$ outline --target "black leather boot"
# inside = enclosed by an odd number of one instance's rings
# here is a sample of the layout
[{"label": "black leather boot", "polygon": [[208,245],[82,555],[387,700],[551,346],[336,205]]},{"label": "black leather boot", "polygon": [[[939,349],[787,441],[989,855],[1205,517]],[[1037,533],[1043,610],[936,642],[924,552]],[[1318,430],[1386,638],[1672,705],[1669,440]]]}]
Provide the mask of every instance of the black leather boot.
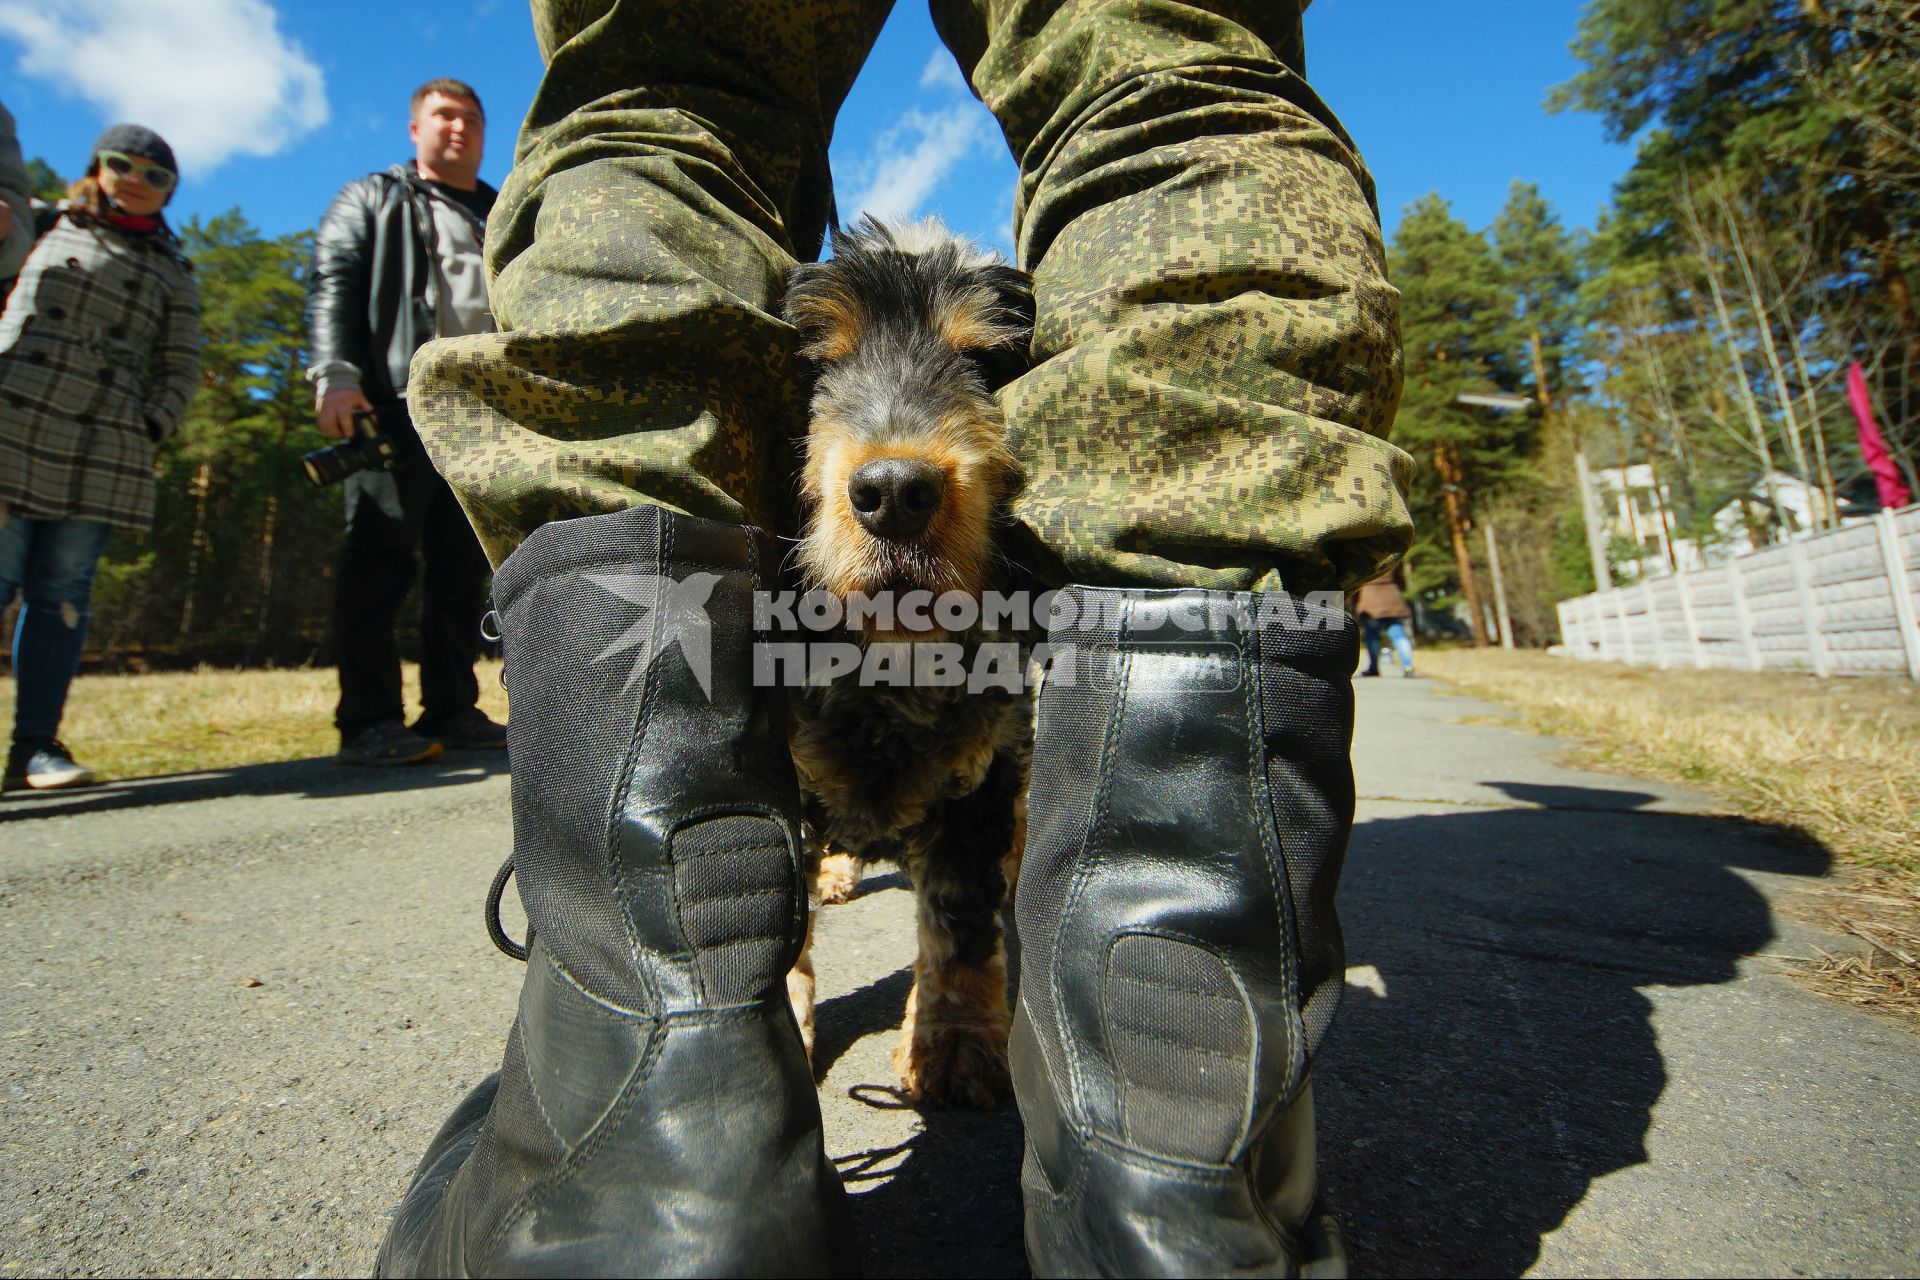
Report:
[{"label": "black leather boot", "polygon": [[423,1159],[378,1258],[379,1275],[849,1275],[855,1267],[844,1191],[824,1152],[817,1094],[783,984],[804,935],[806,899],[799,871],[798,802],[779,689],[754,684],[752,592],[772,563],[762,534],[645,507],[542,526],[501,567],[494,580],[510,690],[515,872],[531,928],[527,976],[502,1068],[458,1107]]},{"label": "black leather boot", "polygon": [[1331,900],[1351,825],[1354,797],[1350,760],[1355,627],[1338,607],[1314,611],[1283,595],[1068,588],[1056,606],[1048,641],[1055,648],[1038,704],[1026,852],[1016,898],[1023,971],[1009,1054],[1028,1141],[1023,1172],[1028,1257],[1036,1275],[1344,1275],[1344,1258],[1333,1221],[1319,1208],[1309,1059],[1339,1000],[1344,962]]}]

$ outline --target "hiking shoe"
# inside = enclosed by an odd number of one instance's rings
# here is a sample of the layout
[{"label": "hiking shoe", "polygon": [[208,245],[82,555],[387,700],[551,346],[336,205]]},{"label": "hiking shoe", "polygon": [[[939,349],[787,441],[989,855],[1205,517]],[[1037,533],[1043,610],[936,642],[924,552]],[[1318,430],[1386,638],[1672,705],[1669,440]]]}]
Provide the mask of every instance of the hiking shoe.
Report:
[{"label": "hiking shoe", "polygon": [[409,765],[433,760],[443,754],[444,748],[440,742],[423,737],[396,720],[377,723],[345,741],[335,758],[339,762],[384,766]]},{"label": "hiking shoe", "polygon": [[507,748],[507,727],[492,720],[476,707],[430,723],[424,717],[413,726],[413,733],[438,743],[447,749],[497,750]]},{"label": "hiking shoe", "polygon": [[23,750],[17,743],[9,758],[8,767],[0,787],[3,791],[40,790],[81,787],[93,784],[98,779],[94,771],[75,762],[67,748],[57,740],[30,750]]}]

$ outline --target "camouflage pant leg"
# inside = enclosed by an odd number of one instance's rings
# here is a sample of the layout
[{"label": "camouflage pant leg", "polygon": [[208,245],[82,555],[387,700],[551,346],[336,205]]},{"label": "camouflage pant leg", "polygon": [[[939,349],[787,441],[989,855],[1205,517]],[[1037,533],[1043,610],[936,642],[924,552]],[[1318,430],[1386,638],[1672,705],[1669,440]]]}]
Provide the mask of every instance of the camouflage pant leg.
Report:
[{"label": "camouflage pant leg", "polygon": [[643,498],[704,517],[783,527],[804,404],[790,333],[776,307],[793,259],[817,254],[831,197],[826,154],[832,120],[890,8],[891,0],[533,0],[535,30],[548,64],[488,230],[487,257],[498,333],[430,343],[415,358],[408,397],[421,434],[496,563],[544,521],[624,508]]},{"label": "camouflage pant leg", "polygon": [[1400,395],[1397,295],[1388,285],[1370,180],[1344,132],[1300,76],[1300,6],[1291,0],[1220,0],[1201,6],[1142,0],[935,0],[935,21],[971,83],[998,118],[1022,170],[1016,214],[1020,260],[1036,276],[1038,368],[1008,388],[1002,399],[1028,479],[1014,510],[1049,576],[1096,583],[1269,589],[1358,585],[1405,551],[1412,532],[1403,497],[1412,459],[1384,440]]},{"label": "camouflage pant leg", "polygon": [[[1041,368],[1011,389],[1005,403],[1031,481],[1016,506],[1038,559],[1079,580],[1296,587],[1363,580],[1407,542],[1406,518],[1395,485],[1408,460],[1380,440],[1398,392],[1397,342],[1364,171],[1324,109],[1283,61],[1298,62],[1298,11],[1288,0],[1244,0],[1240,22],[1150,0],[1107,6],[1088,0],[942,0],[936,18],[1022,159],[1021,254],[1039,276]],[[417,359],[410,394],[423,435],[496,561],[541,521],[626,506],[641,496],[696,514],[781,527],[801,411],[788,333],[772,311],[787,265],[816,249],[829,191],[825,152],[832,117],[889,8],[889,0],[659,4],[624,0],[534,0],[535,25],[549,64],[488,237],[499,333],[429,345]]]}]

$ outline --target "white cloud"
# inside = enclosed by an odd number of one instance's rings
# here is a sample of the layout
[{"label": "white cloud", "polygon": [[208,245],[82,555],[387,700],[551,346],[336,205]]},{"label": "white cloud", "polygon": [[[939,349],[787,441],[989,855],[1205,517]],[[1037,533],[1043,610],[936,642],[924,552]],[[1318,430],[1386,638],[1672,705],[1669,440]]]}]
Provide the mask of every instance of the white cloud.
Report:
[{"label": "white cloud", "polygon": [[850,224],[866,212],[886,220],[907,220],[919,215],[928,196],[962,162],[998,138],[990,115],[977,103],[969,101],[935,111],[909,110],[876,141],[873,151],[857,169],[870,176],[856,198],[842,203],[852,211],[844,220]]},{"label": "white cloud", "polygon": [[963,93],[968,92],[968,87],[952,55],[945,50],[936,48],[919,76],[918,84],[921,89],[945,88]]},{"label": "white cloud", "polygon": [[172,144],[188,179],[200,177],[234,156],[270,156],[325,123],[329,115],[322,72],[301,48],[278,31],[278,15],[265,0],[58,0],[0,0],[0,32],[22,45],[19,72],[45,80],[94,107],[107,122],[134,122],[155,129]]}]

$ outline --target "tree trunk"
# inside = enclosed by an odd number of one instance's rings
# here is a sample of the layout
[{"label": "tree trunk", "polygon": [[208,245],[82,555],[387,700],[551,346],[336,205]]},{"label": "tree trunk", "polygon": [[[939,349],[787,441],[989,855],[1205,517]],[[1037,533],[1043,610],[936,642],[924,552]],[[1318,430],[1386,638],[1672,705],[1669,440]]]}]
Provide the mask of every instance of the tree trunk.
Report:
[{"label": "tree trunk", "polygon": [[[1715,189],[1715,198],[1721,209],[1723,225],[1728,229],[1729,241],[1747,288],[1750,314],[1754,320],[1761,347],[1774,388],[1790,450],[1801,479],[1810,488],[1818,484],[1815,474],[1810,468],[1802,440],[1802,435],[1771,328],[1771,312],[1765,301],[1730,202],[1722,191]],[[1786,302],[1781,299],[1782,310],[1786,310]]]},{"label": "tree trunk", "polygon": [[1814,445],[1820,485],[1827,511],[1827,521],[1830,527],[1838,527],[1840,523],[1836,490],[1825,440],[1825,431],[1803,339],[1797,330],[1789,329],[1790,348],[1801,385]]},{"label": "tree trunk", "polygon": [[1576,427],[1575,442],[1575,465],[1590,558],[1597,590],[1611,590],[1614,584],[1607,556],[1607,545],[1602,533],[1598,501],[1593,484],[1591,471]]},{"label": "tree trunk", "polygon": [[1551,414],[1552,406],[1552,396],[1546,384],[1542,341],[1537,321],[1529,325],[1529,344],[1532,369],[1535,377],[1536,399],[1540,406],[1544,418]]},{"label": "tree trunk", "polygon": [[1651,493],[1657,525],[1658,540],[1671,572],[1678,572],[1679,568],[1673,545],[1673,523],[1670,519],[1662,491],[1662,478],[1656,461],[1657,451],[1649,447],[1648,460]]},{"label": "tree trunk", "polygon": [[[1647,335],[1654,325],[1653,318],[1642,313],[1641,322],[1634,324],[1631,345],[1636,351],[1652,385],[1657,408],[1666,425],[1669,450],[1678,470],[1683,505],[1691,518],[1697,515],[1698,507],[1694,464],[1692,460],[1685,421],[1677,407],[1667,374],[1664,358]],[[1603,361],[1602,367],[1610,384],[1614,376],[1611,364]]]},{"label": "tree trunk", "polygon": [[1889,261],[1885,269],[1887,289],[1895,309],[1901,316],[1904,327],[1910,336],[1920,329],[1920,314],[1917,314],[1912,294],[1903,275],[1899,272],[1898,267]]},{"label": "tree trunk", "polygon": [[1749,423],[1756,452],[1763,469],[1763,481],[1770,506],[1781,529],[1787,530],[1787,519],[1776,485],[1771,448],[1742,356],[1735,343],[1735,333],[1712,254],[1712,245],[1699,221],[1690,184],[1685,184],[1679,204],[1707,281],[1724,340],[1716,344],[1726,352],[1732,371],[1732,380]]},{"label": "tree trunk", "polygon": [[1457,459],[1452,450],[1444,442],[1435,446],[1435,467],[1443,485],[1446,515],[1458,573],[1467,603],[1475,647],[1487,647],[1490,643],[1480,599],[1473,573],[1467,539],[1466,495],[1460,484],[1461,474]]},{"label": "tree trunk", "polygon": [[[1585,535],[1597,590],[1608,590],[1613,586],[1606,557],[1606,546],[1599,525],[1596,499],[1592,487],[1592,480],[1576,418],[1571,421],[1577,483]],[[1529,347],[1536,388],[1536,399],[1541,408],[1543,421],[1551,421],[1552,397],[1546,382],[1542,341],[1538,324],[1531,323],[1529,329]]]},{"label": "tree trunk", "polygon": [[184,646],[193,624],[200,566],[206,541],[206,522],[208,498],[211,486],[211,469],[208,463],[202,462],[198,468],[191,486],[194,499],[194,527],[189,546],[188,561],[185,572],[184,596],[177,639]]},{"label": "tree trunk", "polygon": [[[1920,313],[1916,312],[1915,300],[1906,280],[1889,256],[1887,269],[1889,293],[1900,316],[1906,337],[1903,346],[1901,377],[1902,405],[1911,407],[1916,356],[1920,356]],[[1890,415],[1883,411],[1882,420],[1888,427],[1888,445],[1907,476],[1910,490],[1920,494],[1920,473],[1906,447],[1907,427],[1913,419],[1905,414],[1897,431]]]},{"label": "tree trunk", "polygon": [[256,643],[266,639],[273,582],[273,558],[276,534],[278,494],[270,494],[267,499],[260,542],[261,562],[259,584],[259,592],[254,639]]},{"label": "tree trunk", "polygon": [[1495,523],[1490,517],[1484,527],[1484,532],[1498,628],[1500,633],[1499,642],[1502,648],[1513,651],[1515,646],[1502,573]]}]

